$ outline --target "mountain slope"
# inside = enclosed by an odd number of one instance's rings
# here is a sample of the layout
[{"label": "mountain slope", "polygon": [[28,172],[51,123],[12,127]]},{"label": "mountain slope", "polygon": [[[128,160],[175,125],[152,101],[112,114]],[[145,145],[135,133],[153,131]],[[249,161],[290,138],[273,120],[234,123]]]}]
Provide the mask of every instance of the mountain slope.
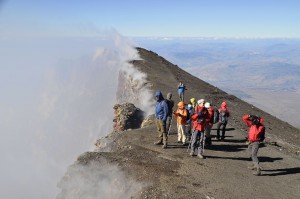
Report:
[{"label": "mountain slope", "polygon": [[[248,104],[194,77],[155,54],[142,48],[138,48],[142,60],[131,61],[135,67],[147,74],[149,84],[153,91],[159,89],[164,93],[173,92],[175,101],[179,101],[175,90],[180,79],[187,85],[187,97],[205,98],[218,106],[223,99],[227,101],[232,114],[227,131],[226,142],[213,141],[213,146],[205,150],[206,159],[201,159],[189,156],[186,147],[176,143],[177,134],[175,121],[173,121],[167,150],[153,144],[157,139],[156,126],[152,124],[144,128],[119,132],[113,132],[100,140],[100,150],[93,152],[88,152],[80,156],[77,161],[71,168],[77,165],[84,169],[87,165],[101,165],[105,162],[117,167],[124,172],[130,187],[124,185],[118,188],[123,189],[128,199],[128,190],[132,190],[134,186],[133,181],[141,188],[133,194],[133,198],[298,198],[300,194],[299,184],[300,174],[300,161],[298,156],[282,152],[281,148],[269,145],[260,149],[259,154],[262,170],[262,176],[253,176],[251,171],[246,168],[251,163],[244,138],[246,129],[241,120],[242,113],[258,113],[266,118],[267,134],[270,140],[278,142],[294,153],[299,149],[299,130]],[[61,198],[68,198],[70,191],[74,193],[73,198],[77,198],[83,187],[72,186],[80,178],[89,181],[89,177],[86,173],[73,176],[69,171],[59,184],[67,184],[62,189]],[[91,191],[96,189],[102,179],[98,177],[91,182]],[[101,166],[92,170],[91,176],[102,170]],[[213,128],[212,135],[216,135],[216,130]],[[115,182],[120,181],[116,176]],[[114,182],[109,186],[115,186]]]},{"label": "mountain slope", "polygon": [[223,100],[226,100],[231,113],[230,124],[237,129],[243,129],[247,131],[244,124],[241,119],[244,114],[254,114],[259,115],[265,118],[266,134],[274,141],[279,142],[279,144],[287,146],[289,148],[296,147],[292,150],[295,152],[299,151],[300,141],[300,130],[285,122],[261,110],[250,104],[213,86],[195,77],[154,53],[141,48],[138,48],[140,56],[144,60],[132,62],[141,71],[147,74],[148,79],[153,85],[152,90],[162,90],[163,93],[172,92],[174,95],[174,100],[178,101],[179,99],[177,95],[177,86],[180,80],[184,82],[188,90],[186,92],[186,101],[194,96],[197,99],[203,98],[217,106],[219,106]]}]

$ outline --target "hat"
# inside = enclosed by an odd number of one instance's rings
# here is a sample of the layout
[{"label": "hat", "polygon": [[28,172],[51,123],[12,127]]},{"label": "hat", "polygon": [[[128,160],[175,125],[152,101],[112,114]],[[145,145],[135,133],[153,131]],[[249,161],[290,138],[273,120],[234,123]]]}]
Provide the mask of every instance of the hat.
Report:
[{"label": "hat", "polygon": [[204,106],[206,107],[204,108],[210,108],[210,103],[208,102],[206,102]]},{"label": "hat", "polygon": [[181,101],[178,103],[178,107],[181,108],[183,108],[185,104],[183,103],[185,102]]},{"label": "hat", "polygon": [[201,104],[205,102],[205,100],[203,99],[201,99],[196,102],[199,104]]},{"label": "hat", "polygon": [[191,102],[193,103],[197,100],[195,98],[191,98],[190,101]]}]

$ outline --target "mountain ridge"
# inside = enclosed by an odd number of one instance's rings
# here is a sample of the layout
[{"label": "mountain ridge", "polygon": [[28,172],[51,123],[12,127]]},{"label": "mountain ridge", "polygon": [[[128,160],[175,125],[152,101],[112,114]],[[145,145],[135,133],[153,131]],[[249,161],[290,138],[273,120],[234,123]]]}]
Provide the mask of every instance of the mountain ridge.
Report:
[{"label": "mountain ridge", "polygon": [[[70,168],[59,184],[62,191],[59,196],[60,199],[70,198],[74,199],[81,198],[98,198],[94,190],[99,190],[99,186],[108,185],[109,195],[98,195],[98,197],[131,198],[203,198],[207,199],[218,198],[297,198],[300,194],[299,183],[300,171],[299,146],[299,130],[294,127],[219,89],[191,75],[154,53],[145,49],[137,48],[142,60],[130,61],[136,68],[147,75],[147,84],[153,92],[159,88],[165,95],[168,91],[173,93],[175,102],[179,101],[177,94],[177,84],[180,79],[187,85],[186,98],[194,97],[203,98],[218,106],[223,99],[227,101],[232,114],[227,129],[225,142],[213,140],[213,145],[204,151],[205,159],[189,156],[186,147],[177,143],[176,125],[173,121],[168,141],[168,149],[163,149],[159,146],[153,144],[157,139],[156,127],[153,122],[143,128],[131,129],[124,131],[113,131],[98,141],[99,148],[92,152],[87,152],[79,156],[76,162]],[[242,123],[240,114],[247,113],[262,113],[266,120],[267,135],[270,143],[275,142],[282,146],[280,147],[268,144],[261,148],[258,155],[262,169],[262,176],[253,176],[251,171],[246,168],[251,163],[245,141],[245,137],[247,130],[246,126]],[[116,167],[124,173],[125,178],[111,173],[107,167]],[[279,133],[285,129],[288,135],[286,139]],[[84,181],[86,186],[76,185],[77,181]],[[115,186],[118,186],[118,194],[114,193]],[[212,128],[212,136],[216,133],[216,129]],[[274,135],[269,133],[270,129],[274,131]],[[272,121],[279,123],[274,125]]]}]

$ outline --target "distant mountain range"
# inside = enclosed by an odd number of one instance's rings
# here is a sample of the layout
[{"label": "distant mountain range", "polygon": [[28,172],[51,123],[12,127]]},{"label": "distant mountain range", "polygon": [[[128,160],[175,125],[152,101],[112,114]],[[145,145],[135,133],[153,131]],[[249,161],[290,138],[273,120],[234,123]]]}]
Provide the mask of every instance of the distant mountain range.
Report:
[{"label": "distant mountain range", "polygon": [[[249,102],[253,103],[257,106],[300,128],[300,121],[297,120],[300,109],[297,104],[300,99],[300,39],[241,39],[231,38],[229,39],[223,38],[133,38],[137,44],[155,52],[173,62],[192,74],[212,84]],[[276,98],[276,105],[267,102],[272,101],[274,96],[281,96]],[[264,96],[267,92],[270,97]],[[284,108],[285,111],[280,110]]]}]

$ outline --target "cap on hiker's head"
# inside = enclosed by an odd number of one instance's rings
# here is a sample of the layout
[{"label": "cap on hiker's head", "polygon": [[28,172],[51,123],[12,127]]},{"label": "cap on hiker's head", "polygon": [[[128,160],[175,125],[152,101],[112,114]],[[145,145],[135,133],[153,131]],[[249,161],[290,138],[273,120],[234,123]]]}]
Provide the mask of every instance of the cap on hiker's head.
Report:
[{"label": "cap on hiker's head", "polygon": [[199,99],[197,103],[200,104],[204,103],[206,101],[204,99],[200,99],[200,101]]},{"label": "cap on hiker's head", "polygon": [[167,99],[171,99],[172,97],[172,93],[168,93],[167,95]]},{"label": "cap on hiker's head", "polygon": [[183,103],[185,102],[181,101],[178,103],[178,107],[181,108],[183,108],[185,104]]},{"label": "cap on hiker's head", "polygon": [[190,102],[195,103],[196,99],[195,98],[191,98],[190,101]]},{"label": "cap on hiker's head", "polygon": [[209,102],[206,102],[204,106],[206,107],[204,108],[210,108],[210,106],[211,106]]}]

